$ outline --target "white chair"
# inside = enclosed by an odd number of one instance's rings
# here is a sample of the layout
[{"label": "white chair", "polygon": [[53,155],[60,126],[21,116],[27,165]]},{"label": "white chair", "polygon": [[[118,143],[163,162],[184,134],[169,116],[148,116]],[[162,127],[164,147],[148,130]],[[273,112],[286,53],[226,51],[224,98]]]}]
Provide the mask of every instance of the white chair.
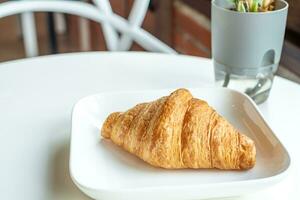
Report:
[{"label": "white chair", "polygon": [[[95,5],[89,4],[89,3],[65,0],[42,0],[36,1],[19,1],[0,3],[0,18],[16,14],[22,14],[22,19],[25,51],[28,58],[30,57],[38,55],[34,20],[33,19],[33,12],[54,12],[72,14],[98,22],[102,25],[105,41],[109,51],[121,51],[128,50],[132,44],[133,40],[145,49],[149,51],[152,51],[168,53],[177,53],[174,50],[162,42],[146,31],[140,28],[144,18],[150,0],[135,0],[132,10],[130,13],[128,21],[120,16],[113,13],[110,4],[108,0],[93,0]],[[118,36],[118,32],[120,33],[120,37]]]}]

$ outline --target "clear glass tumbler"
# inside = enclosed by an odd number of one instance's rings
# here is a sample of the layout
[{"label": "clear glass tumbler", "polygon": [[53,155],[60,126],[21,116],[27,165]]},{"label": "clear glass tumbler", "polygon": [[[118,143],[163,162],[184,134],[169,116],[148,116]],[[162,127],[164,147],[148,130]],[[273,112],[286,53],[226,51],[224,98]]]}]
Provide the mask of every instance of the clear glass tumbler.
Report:
[{"label": "clear glass tumbler", "polygon": [[233,89],[246,93],[249,96],[258,104],[262,103],[267,99],[272,86],[273,78],[274,76],[273,67],[258,68],[257,70],[248,70],[244,68],[236,73],[231,70],[231,72],[221,67],[218,63],[214,62],[215,77],[216,85]]}]

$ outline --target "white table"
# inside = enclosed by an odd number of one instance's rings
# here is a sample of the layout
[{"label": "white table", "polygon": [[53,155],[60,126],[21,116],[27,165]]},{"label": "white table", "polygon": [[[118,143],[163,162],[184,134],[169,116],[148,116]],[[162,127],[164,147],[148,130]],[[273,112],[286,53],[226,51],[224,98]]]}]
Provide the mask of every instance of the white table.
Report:
[{"label": "white table", "polygon": [[[213,84],[213,69],[211,60],[193,57],[145,53],[80,53],[55,55],[15,61],[0,64],[0,193],[1,199],[28,199],[32,200],[49,199],[89,199],[81,193],[71,181],[68,169],[69,143],[72,107],[76,101],[87,95],[106,91],[190,87],[196,87]],[[290,152],[292,160],[290,174],[282,183],[246,197],[241,197],[233,199],[300,199],[300,156],[296,154],[300,152],[300,86],[280,77],[275,77],[273,88],[268,101],[259,106],[273,130]]]}]

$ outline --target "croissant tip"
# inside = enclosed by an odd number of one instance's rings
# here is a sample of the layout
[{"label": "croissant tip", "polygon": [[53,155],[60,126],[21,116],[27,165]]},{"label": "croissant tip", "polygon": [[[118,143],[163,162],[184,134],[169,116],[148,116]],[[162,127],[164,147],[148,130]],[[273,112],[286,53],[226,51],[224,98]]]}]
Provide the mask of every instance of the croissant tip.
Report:
[{"label": "croissant tip", "polygon": [[241,135],[240,138],[240,169],[249,169],[253,168],[256,162],[256,149],[253,140],[244,135]]},{"label": "croissant tip", "polygon": [[120,113],[121,112],[115,112],[111,114],[107,117],[107,118],[103,124],[102,128],[100,132],[101,136],[105,138],[110,138],[110,135],[114,124],[118,117],[119,117]]}]

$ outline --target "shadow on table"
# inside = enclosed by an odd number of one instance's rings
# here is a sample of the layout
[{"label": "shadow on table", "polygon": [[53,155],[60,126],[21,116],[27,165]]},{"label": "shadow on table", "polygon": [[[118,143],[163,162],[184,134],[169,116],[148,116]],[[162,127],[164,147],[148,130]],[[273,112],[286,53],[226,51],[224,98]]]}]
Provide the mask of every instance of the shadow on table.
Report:
[{"label": "shadow on table", "polygon": [[67,141],[63,141],[56,150],[53,155],[53,156],[50,160],[50,168],[49,176],[50,184],[49,182],[52,192],[53,196],[54,195],[52,199],[56,199],[57,200],[61,199],[65,200],[72,199],[90,199],[90,198],[83,194],[76,186],[72,181],[70,176],[69,169],[69,153],[70,145],[69,140]]}]

